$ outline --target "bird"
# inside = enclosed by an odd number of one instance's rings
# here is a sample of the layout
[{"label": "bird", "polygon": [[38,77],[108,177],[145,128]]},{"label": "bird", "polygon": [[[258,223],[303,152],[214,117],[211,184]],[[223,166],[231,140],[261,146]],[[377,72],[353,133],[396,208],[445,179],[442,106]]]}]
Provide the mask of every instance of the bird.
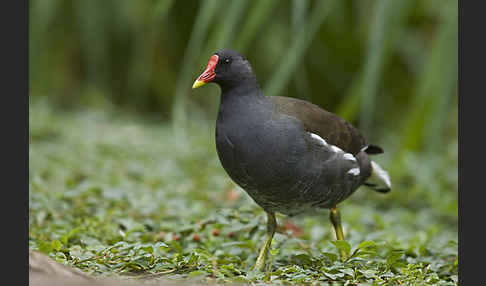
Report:
[{"label": "bird", "polygon": [[[220,87],[221,94],[215,130],[215,140],[218,157],[222,166],[230,178],[246,192],[267,214],[267,234],[266,239],[258,254],[254,268],[261,271],[265,269],[267,254],[277,227],[276,213],[293,216],[319,209],[330,209],[329,216],[334,228],[337,240],[345,240],[341,222],[341,215],[337,205],[351,195],[362,185],[384,194],[391,190],[391,181],[387,172],[369,156],[385,152],[380,146],[368,143],[366,139],[357,128],[342,118],[308,101],[282,95],[274,96],[265,96],[259,84],[248,59],[240,53],[230,49],[222,49],[214,53],[210,58],[206,68],[193,84],[193,90],[212,82]],[[346,260],[346,252],[340,251],[341,259]]]}]

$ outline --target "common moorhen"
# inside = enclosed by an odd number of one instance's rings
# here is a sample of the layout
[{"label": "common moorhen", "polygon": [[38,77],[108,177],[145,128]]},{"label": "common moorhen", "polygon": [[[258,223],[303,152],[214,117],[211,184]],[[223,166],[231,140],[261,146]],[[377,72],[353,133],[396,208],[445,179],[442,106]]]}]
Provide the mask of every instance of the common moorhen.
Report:
[{"label": "common moorhen", "polygon": [[[368,186],[375,190],[385,193],[390,190],[391,184],[388,174],[376,163],[370,160],[369,155],[383,153],[382,148],[369,144],[356,128],[340,117],[306,101],[288,97],[274,96],[265,96],[260,88],[249,62],[244,56],[232,50],[224,49],[213,54],[205,70],[193,84],[193,89],[210,82],[218,83],[222,92],[216,126],[216,146],[218,155],[222,165],[230,177],[250,195],[256,203],[264,209],[268,217],[267,227],[268,236],[258,256],[255,269],[264,270],[267,253],[277,226],[274,212],[278,212],[291,216],[318,208],[330,208],[330,218],[339,241],[344,239],[339,213],[336,205],[348,197],[362,185]],[[341,256],[345,260],[345,253],[341,251]]]}]

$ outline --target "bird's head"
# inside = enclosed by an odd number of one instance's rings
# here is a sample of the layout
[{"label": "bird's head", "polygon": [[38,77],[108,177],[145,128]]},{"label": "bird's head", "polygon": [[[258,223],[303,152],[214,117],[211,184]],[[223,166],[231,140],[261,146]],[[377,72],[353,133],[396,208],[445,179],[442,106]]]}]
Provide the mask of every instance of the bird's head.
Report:
[{"label": "bird's head", "polygon": [[256,79],[252,69],[247,59],[242,55],[235,51],[228,49],[224,49],[214,53],[211,57],[205,70],[195,81],[192,88],[197,88],[211,82],[217,83],[220,87],[224,89],[233,87],[246,82],[256,82]]}]

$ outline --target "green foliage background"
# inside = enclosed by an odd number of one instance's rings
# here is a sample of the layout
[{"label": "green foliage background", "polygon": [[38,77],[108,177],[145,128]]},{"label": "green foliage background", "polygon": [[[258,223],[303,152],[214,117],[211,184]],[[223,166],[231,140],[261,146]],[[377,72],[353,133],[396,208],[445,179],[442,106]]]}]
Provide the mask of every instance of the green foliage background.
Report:
[{"label": "green foliage background", "polygon": [[[29,179],[30,183],[30,247],[43,250],[62,262],[97,272],[117,272],[121,270],[103,260],[93,264],[79,264],[78,258],[92,252],[93,257],[117,243],[152,243],[154,235],[161,231],[188,235],[199,230],[195,222],[215,216],[219,228],[252,223],[224,213],[231,210],[245,212],[245,207],[263,221],[260,210],[245,196],[234,206],[228,207],[221,200],[231,183],[220,166],[214,148],[214,122],[219,101],[218,88],[212,84],[193,91],[190,86],[203,69],[212,53],[222,48],[234,48],[248,57],[266,94],[291,96],[309,100],[355,124],[371,142],[383,146],[385,153],[375,159],[390,172],[394,187],[390,195],[382,196],[362,190],[343,203],[343,216],[353,248],[366,239],[389,245],[389,249],[405,249],[416,254],[418,262],[401,255],[404,280],[420,278],[414,269],[424,269],[435,263],[450,265],[449,271],[432,270],[443,283],[452,283],[457,277],[457,260],[443,260],[441,249],[449,240],[457,241],[457,85],[458,13],[456,0],[283,1],[207,0],[203,1],[59,0],[30,1],[30,149]],[[327,217],[296,219],[304,229],[304,241],[312,246],[302,270],[282,268],[300,261],[289,259],[301,249],[289,242],[275,257],[276,275],[283,281],[298,281],[290,272],[309,278],[307,265],[322,263],[317,253],[332,250],[331,233],[318,227],[328,224]],[[244,246],[230,244],[221,248],[223,259],[207,245],[201,248],[222,261],[232,260],[233,269],[222,271],[250,279],[246,272],[264,232],[263,226],[256,231],[256,236],[238,237]],[[174,260],[166,267],[190,273],[177,259],[191,259],[190,251],[198,246],[182,243],[181,249],[172,245],[170,251],[157,254]],[[394,256],[382,249],[369,259],[378,263],[370,268],[354,265],[354,271],[367,271],[371,279],[380,273],[379,261]],[[119,232],[120,221],[136,226],[133,231],[146,238],[123,236]],[[211,274],[210,266],[190,270]],[[175,209],[168,208],[163,199],[168,195]],[[99,234],[96,224],[104,224],[108,229]],[[144,270],[156,272],[155,261]],[[350,279],[344,275],[333,276],[336,281]],[[327,278],[340,272],[328,270]],[[151,196],[159,199],[158,203],[149,201]],[[232,276],[224,273],[221,280]],[[180,229],[181,220],[187,229]]]}]

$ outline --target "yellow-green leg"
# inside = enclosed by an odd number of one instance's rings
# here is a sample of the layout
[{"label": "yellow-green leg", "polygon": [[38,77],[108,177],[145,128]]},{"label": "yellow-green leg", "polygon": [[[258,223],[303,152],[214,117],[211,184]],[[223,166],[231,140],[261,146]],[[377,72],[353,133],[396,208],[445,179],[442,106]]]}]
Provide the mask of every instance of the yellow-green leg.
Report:
[{"label": "yellow-green leg", "polygon": [[267,236],[266,240],[264,244],[261,248],[254,268],[257,270],[262,271],[264,270],[266,260],[268,251],[270,249],[271,243],[277,227],[277,224],[276,219],[274,213],[267,212]]},{"label": "yellow-green leg", "polygon": [[[339,210],[335,207],[332,207],[330,211],[330,219],[334,227],[336,234],[337,240],[344,240],[344,236],[341,223],[341,218]],[[343,261],[347,259],[347,257],[346,253],[342,250],[340,250],[341,258]]]}]

